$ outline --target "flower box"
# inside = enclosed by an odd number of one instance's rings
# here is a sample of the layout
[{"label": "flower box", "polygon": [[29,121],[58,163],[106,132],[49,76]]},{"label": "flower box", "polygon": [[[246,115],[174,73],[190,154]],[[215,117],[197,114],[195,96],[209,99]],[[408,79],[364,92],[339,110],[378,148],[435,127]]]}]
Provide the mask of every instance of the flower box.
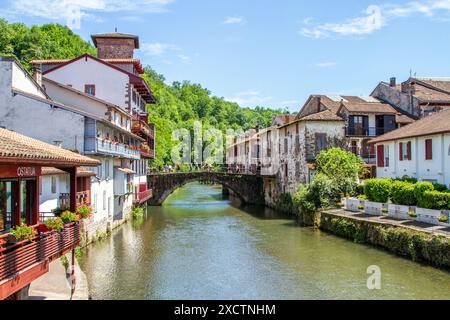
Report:
[{"label": "flower box", "polygon": [[382,211],[384,206],[384,203],[380,203],[376,202],[365,201],[364,208],[365,206],[365,213],[369,215],[374,215],[378,216],[379,215],[383,215]]},{"label": "flower box", "polygon": [[356,198],[346,198],[343,200],[345,204],[345,210],[353,212],[360,212],[359,206],[361,205],[361,200]]},{"label": "flower box", "polygon": [[422,208],[417,208],[416,210],[417,216],[417,220],[423,222],[432,224],[436,225],[440,225],[438,218],[444,214],[443,211],[439,210],[428,209]]},{"label": "flower box", "polygon": [[391,217],[398,219],[411,219],[409,213],[411,210],[410,206],[400,205],[392,204],[388,204],[388,216]]}]

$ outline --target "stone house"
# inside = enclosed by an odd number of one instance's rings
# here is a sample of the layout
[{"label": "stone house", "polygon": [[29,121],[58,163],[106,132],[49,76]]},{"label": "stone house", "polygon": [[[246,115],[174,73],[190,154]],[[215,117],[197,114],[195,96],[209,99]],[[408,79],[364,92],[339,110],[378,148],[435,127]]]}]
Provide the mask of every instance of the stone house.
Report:
[{"label": "stone house", "polygon": [[397,109],[406,114],[416,118],[421,118],[438,111],[445,109],[450,108],[450,78],[423,78],[411,77],[406,81],[398,85],[395,78],[391,78],[390,82],[380,82],[372,92],[371,96],[390,104]]}]

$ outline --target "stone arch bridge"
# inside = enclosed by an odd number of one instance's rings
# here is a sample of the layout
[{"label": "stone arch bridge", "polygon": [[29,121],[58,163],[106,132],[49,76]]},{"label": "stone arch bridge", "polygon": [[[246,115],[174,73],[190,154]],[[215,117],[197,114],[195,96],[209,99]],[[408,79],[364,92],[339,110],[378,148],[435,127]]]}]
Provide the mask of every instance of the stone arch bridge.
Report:
[{"label": "stone arch bridge", "polygon": [[225,188],[230,190],[246,204],[263,204],[264,200],[263,181],[261,177],[256,175],[234,174],[215,172],[192,172],[188,173],[157,173],[148,175],[148,187],[153,190],[153,198],[149,200],[149,205],[157,206],[161,205],[172,192],[188,183],[199,181],[210,182],[220,184]]}]

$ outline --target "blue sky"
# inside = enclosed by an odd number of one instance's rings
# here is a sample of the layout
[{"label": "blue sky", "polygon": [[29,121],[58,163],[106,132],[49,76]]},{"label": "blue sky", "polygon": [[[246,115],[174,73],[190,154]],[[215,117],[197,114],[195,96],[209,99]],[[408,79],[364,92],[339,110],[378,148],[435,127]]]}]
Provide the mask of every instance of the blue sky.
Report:
[{"label": "blue sky", "polygon": [[[144,64],[165,75],[168,82],[185,80],[200,83],[214,94],[247,106],[287,107],[292,111],[297,111],[310,94],[318,93],[368,95],[378,82],[395,76],[401,81],[406,80],[411,71],[418,76],[450,77],[450,0],[386,1],[347,0],[343,1],[255,0],[69,0],[0,0],[0,16],[10,21],[19,21],[30,25],[50,22],[69,23],[75,32],[88,41],[91,33],[112,32],[116,26],[120,32],[140,35],[141,49],[138,54]],[[78,26],[76,16],[80,17]]]}]

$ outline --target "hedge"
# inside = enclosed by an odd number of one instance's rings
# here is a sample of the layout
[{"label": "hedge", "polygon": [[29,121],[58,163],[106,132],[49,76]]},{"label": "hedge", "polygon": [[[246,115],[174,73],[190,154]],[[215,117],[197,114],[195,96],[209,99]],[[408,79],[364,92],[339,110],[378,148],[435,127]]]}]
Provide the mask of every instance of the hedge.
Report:
[{"label": "hedge", "polygon": [[446,192],[432,191],[425,191],[420,197],[419,201],[418,202],[418,207],[427,209],[444,210],[450,209],[450,193]]},{"label": "hedge", "polygon": [[415,191],[414,184],[408,182],[400,181],[394,181],[391,188],[391,201],[395,204],[409,206],[413,206],[417,205],[417,199],[415,195]]},{"label": "hedge", "polygon": [[365,181],[365,185],[364,190],[366,196],[369,201],[376,202],[380,202],[384,203],[388,202],[390,195],[393,181],[390,179],[370,179]]},{"label": "hedge", "polygon": [[432,183],[428,182],[419,182],[414,185],[414,192],[418,203],[420,203],[422,199],[423,194],[427,191],[434,191],[434,187]]}]

